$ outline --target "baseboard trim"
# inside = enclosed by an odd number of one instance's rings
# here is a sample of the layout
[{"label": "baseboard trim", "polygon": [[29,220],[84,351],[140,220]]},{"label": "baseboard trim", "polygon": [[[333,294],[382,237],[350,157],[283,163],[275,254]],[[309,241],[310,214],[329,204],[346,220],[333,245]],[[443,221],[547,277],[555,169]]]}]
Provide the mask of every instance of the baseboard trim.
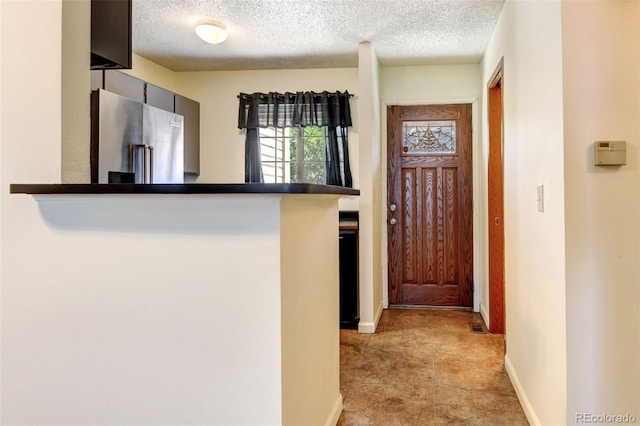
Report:
[{"label": "baseboard trim", "polygon": [[375,333],[378,324],[384,309],[382,301],[377,308],[375,313],[373,322],[365,322],[360,319],[358,326],[358,332],[365,334],[371,334]]},{"label": "baseboard trim", "polygon": [[338,422],[340,418],[341,414],[343,410],[343,397],[340,392],[336,401],[329,415],[328,420],[325,424],[327,426],[335,426]]},{"label": "baseboard trim", "polygon": [[480,304],[480,314],[485,324],[488,328],[490,328],[489,315],[488,311],[487,311],[485,306],[481,303]]},{"label": "baseboard trim", "polygon": [[536,426],[542,426],[533,408],[530,403],[522,386],[520,382],[517,374],[509,358],[506,354],[504,360],[504,365],[524,412],[530,424]]},{"label": "baseboard trim", "polygon": [[375,333],[375,329],[376,329],[375,323],[371,322],[363,322],[361,321],[358,326],[358,332],[364,334],[371,334]]}]

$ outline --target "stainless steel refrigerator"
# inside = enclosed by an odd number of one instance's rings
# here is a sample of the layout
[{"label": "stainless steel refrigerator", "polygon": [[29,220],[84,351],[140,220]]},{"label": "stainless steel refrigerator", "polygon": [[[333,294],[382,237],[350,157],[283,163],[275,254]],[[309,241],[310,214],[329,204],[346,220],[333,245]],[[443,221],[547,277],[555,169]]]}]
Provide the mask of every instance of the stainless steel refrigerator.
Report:
[{"label": "stainless steel refrigerator", "polygon": [[122,96],[101,89],[91,93],[91,183],[131,183],[142,184],[165,183],[184,183],[184,177],[184,120],[183,116],[144,104]]}]

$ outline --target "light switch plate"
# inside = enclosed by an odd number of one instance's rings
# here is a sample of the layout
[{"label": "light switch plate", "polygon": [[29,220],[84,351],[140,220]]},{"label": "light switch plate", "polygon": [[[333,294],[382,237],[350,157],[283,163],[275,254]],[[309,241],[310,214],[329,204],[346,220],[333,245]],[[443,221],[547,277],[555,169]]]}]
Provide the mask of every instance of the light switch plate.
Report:
[{"label": "light switch plate", "polygon": [[538,186],[537,184],[537,211],[539,212],[543,212],[544,210],[544,188],[543,184],[539,184]]}]

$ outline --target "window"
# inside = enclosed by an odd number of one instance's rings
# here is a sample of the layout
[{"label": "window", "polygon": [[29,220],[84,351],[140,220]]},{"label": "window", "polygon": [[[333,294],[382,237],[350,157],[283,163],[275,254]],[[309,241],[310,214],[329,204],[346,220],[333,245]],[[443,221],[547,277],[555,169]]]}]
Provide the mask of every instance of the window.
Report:
[{"label": "window", "polygon": [[289,164],[291,143],[290,137],[285,135],[291,129],[261,128],[259,134],[260,141],[262,170],[265,183],[285,183],[291,181]]},{"label": "window", "polygon": [[[327,127],[309,126],[303,127],[275,128],[260,128],[259,132],[261,151],[261,163],[265,183],[292,183],[297,182],[317,184],[325,184],[326,178],[326,147],[328,135]],[[342,175],[344,166],[341,160],[340,165]]]},{"label": "window", "polygon": [[348,127],[352,126],[348,92],[330,92],[287,92],[283,94],[275,92],[246,94],[239,94],[238,129],[245,129],[245,182],[286,183],[308,183],[352,187],[352,177],[349,164]]}]

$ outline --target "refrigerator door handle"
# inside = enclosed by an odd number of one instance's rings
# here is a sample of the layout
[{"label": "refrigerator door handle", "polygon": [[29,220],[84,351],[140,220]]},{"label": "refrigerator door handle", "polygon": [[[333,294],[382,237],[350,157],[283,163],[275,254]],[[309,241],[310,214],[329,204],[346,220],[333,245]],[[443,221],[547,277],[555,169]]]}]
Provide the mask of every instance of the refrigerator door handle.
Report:
[{"label": "refrigerator door handle", "polygon": [[134,144],[130,144],[129,147],[129,172],[133,174],[134,176],[134,183],[137,183],[136,168],[137,163],[136,158],[137,160],[137,155],[138,145]]},{"label": "refrigerator door handle", "polygon": [[149,183],[148,172],[148,160],[149,162],[148,153],[148,147],[147,145],[143,145],[143,183],[145,184]]},{"label": "refrigerator door handle", "polygon": [[151,160],[153,155],[149,155],[147,151],[151,150],[152,148],[145,144],[130,144],[130,162],[129,160],[130,167],[130,172],[134,174],[135,178],[134,179],[135,183],[142,184],[149,183],[150,180],[149,175],[149,169],[152,173],[152,166],[148,165]]},{"label": "refrigerator door handle", "polygon": [[154,182],[154,148],[151,146],[147,146],[147,147],[149,154],[149,176],[148,183],[153,184]]}]

